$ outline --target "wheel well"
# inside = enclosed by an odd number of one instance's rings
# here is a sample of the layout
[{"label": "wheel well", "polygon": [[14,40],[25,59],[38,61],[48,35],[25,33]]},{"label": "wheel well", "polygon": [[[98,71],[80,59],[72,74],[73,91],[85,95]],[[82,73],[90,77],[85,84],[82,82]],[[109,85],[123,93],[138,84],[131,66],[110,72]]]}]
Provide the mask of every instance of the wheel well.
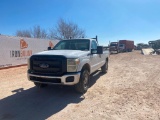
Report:
[{"label": "wheel well", "polygon": [[87,69],[89,72],[90,74],[90,65],[89,64],[85,64],[82,68],[83,69]]},{"label": "wheel well", "polygon": [[107,56],[106,61],[108,61],[108,57]]}]

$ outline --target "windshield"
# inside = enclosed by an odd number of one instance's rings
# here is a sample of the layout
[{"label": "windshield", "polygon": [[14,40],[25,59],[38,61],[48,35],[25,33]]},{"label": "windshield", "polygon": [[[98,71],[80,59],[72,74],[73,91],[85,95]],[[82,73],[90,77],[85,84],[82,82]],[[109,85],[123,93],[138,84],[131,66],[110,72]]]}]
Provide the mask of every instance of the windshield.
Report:
[{"label": "windshield", "polygon": [[90,43],[89,45],[90,41],[88,40],[84,40],[78,39],[80,40],[64,40],[59,42],[54,48],[54,50],[77,50],[88,51],[89,49],[89,47]]},{"label": "windshield", "polygon": [[112,44],[109,46],[117,46],[117,44]]},{"label": "windshield", "polygon": [[119,47],[123,47],[125,45],[121,44],[120,43]]}]

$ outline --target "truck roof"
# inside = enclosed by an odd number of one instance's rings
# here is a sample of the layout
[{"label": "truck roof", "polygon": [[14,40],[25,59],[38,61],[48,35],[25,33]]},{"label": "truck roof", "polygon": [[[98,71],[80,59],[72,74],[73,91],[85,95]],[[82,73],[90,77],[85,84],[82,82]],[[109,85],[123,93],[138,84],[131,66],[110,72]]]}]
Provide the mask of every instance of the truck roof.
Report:
[{"label": "truck roof", "polygon": [[75,39],[63,39],[66,40],[94,40],[97,41],[95,39],[87,38],[77,38]]},{"label": "truck roof", "polygon": [[116,44],[119,42],[110,42]]},{"label": "truck roof", "polygon": [[118,40],[121,41],[135,41],[133,40]]}]

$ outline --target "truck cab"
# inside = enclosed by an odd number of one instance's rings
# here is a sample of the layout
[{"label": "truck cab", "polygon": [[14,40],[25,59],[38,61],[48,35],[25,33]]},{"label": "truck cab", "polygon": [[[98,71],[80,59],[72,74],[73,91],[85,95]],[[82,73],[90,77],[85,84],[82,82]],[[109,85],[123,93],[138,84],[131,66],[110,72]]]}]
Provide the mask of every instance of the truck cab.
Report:
[{"label": "truck cab", "polygon": [[119,46],[118,42],[111,42],[110,44],[109,51],[110,49],[110,53],[116,53],[114,52],[118,53],[119,51]]},{"label": "truck cab", "polygon": [[119,52],[123,52],[125,49],[125,45],[123,44],[119,44]]}]

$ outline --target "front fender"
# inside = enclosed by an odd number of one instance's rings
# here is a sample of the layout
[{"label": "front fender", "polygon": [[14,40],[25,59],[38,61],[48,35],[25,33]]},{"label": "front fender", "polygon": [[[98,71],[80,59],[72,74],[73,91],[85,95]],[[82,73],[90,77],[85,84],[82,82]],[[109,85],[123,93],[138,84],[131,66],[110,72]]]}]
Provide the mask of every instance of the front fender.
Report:
[{"label": "front fender", "polygon": [[84,65],[87,64],[88,64],[90,68],[90,61],[89,57],[85,57],[80,59],[80,63],[78,67],[78,71],[81,71]]}]

